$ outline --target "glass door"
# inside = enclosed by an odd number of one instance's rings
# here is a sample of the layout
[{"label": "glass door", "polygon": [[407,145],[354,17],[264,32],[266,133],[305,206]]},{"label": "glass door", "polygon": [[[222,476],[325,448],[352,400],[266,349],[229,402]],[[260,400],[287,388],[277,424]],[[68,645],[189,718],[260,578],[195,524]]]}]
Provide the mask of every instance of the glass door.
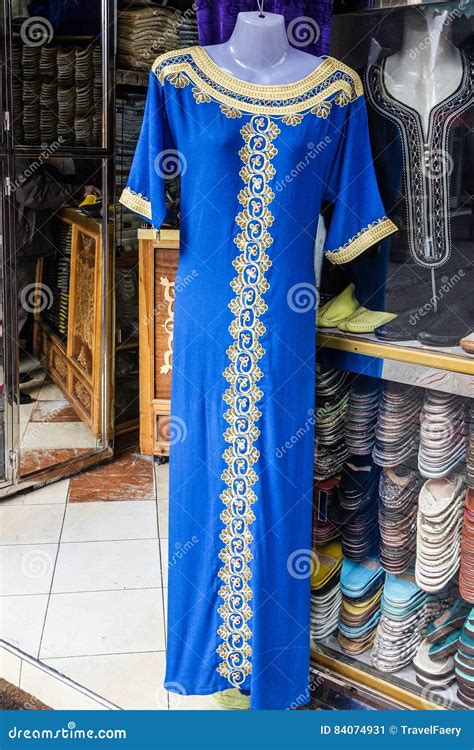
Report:
[{"label": "glass door", "polygon": [[6,373],[10,375],[11,398],[3,433],[11,423],[10,438],[4,441],[9,461],[3,464],[1,478],[12,481],[11,489],[0,490],[1,494],[68,475],[112,456],[113,352],[113,266],[114,226],[108,210],[113,200],[110,142],[111,123],[107,116],[113,109],[113,48],[109,45],[113,30],[113,2],[84,0],[54,5],[54,12],[46,11],[43,3],[4,0],[5,60],[3,79],[8,120],[1,147],[5,153],[3,209],[8,231],[2,232],[4,257],[2,281],[6,300]]}]

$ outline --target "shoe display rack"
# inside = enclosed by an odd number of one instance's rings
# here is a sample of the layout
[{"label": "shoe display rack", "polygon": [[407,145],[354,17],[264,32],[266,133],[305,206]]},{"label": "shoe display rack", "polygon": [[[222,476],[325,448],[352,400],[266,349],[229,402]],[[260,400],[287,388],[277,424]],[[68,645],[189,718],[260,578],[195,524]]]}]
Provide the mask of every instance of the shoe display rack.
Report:
[{"label": "shoe display rack", "polygon": [[[66,263],[66,255],[60,254],[59,260],[43,259],[38,260],[36,281],[39,291],[35,299],[33,348],[43,367],[63,392],[81,418],[96,436],[101,433],[102,378],[104,352],[101,343],[104,298],[103,294],[101,258],[102,250],[102,221],[85,216],[75,209],[65,208],[57,215],[64,225],[64,234],[69,245],[69,264]],[[50,295],[46,300],[42,290],[47,289]],[[50,282],[54,274],[56,279],[56,284]],[[64,267],[58,268],[60,262]]]}]

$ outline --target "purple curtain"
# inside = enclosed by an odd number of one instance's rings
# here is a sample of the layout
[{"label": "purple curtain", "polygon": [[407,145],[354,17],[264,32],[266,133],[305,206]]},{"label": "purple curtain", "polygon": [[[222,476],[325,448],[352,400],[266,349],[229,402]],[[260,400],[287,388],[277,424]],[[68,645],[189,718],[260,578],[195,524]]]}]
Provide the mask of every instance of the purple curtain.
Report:
[{"label": "purple curtain", "polygon": [[[264,5],[264,11],[280,14],[285,17],[290,42],[296,47],[303,51],[318,55],[328,54],[333,10],[333,0],[267,0]],[[242,11],[254,11],[258,10],[256,0],[196,0],[196,8],[199,36],[199,43],[203,46],[227,41],[233,31],[238,13]]]}]

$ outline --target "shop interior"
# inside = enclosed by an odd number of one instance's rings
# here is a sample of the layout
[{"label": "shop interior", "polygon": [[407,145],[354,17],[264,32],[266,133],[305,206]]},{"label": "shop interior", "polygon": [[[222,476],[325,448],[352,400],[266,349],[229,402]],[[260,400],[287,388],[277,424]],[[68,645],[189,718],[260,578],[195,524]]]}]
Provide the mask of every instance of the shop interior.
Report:
[{"label": "shop interior", "polygon": [[[464,629],[472,605],[474,454],[474,247],[472,13],[449,2],[429,5],[449,15],[441,27],[433,10],[432,20],[439,42],[453,54],[435,100],[416,105],[405,80],[396,78],[396,65],[405,50],[421,50],[428,23],[418,10],[379,1],[376,8],[354,10],[355,3],[335,3],[330,53],[359,72],[364,83],[375,166],[387,213],[400,229],[352,263],[338,266],[316,259],[319,288],[316,399],[322,406],[316,420],[313,551],[326,562],[313,571],[311,602],[311,663],[313,708],[426,708],[461,709],[474,706],[473,690],[455,678],[455,665],[474,671],[449,635]],[[199,44],[197,21],[191,3],[96,2],[80,18],[61,18],[55,24],[31,12],[27,0],[4,0],[7,37],[1,53],[8,75],[1,82],[1,95],[7,115],[0,139],[0,176],[5,189],[0,205],[1,269],[0,496],[13,500],[15,494],[89,472],[131,450],[146,474],[144,499],[152,498],[151,483],[165,501],[158,509],[161,588],[166,591],[167,459],[173,426],[170,420],[173,298],[179,248],[179,181],[166,182],[167,217],[160,235],[117,201],[128,176],[143,117],[149,70],[157,54]],[[420,515],[419,495],[426,480],[445,482],[453,498],[441,532]],[[85,678],[79,662],[64,663],[70,653],[49,653],[49,666],[97,693],[102,685]],[[432,548],[443,559],[434,584],[430,571]],[[450,627],[438,637],[438,618],[450,609]],[[422,642],[440,651],[438,662],[419,650]],[[133,708],[173,707],[161,693],[154,703]],[[38,644],[33,656],[46,664]],[[380,548],[380,561],[365,565]],[[400,532],[400,513],[410,521]],[[424,558],[416,555],[426,541]],[[102,693],[116,706],[114,694]],[[354,477],[363,468],[363,482]]]}]

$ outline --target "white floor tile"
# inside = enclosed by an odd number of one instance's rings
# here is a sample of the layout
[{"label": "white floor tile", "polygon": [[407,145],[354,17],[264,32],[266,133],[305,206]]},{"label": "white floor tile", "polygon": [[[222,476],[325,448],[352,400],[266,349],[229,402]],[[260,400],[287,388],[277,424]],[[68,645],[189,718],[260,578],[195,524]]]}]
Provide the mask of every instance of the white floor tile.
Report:
[{"label": "white floor tile", "polygon": [[68,503],[61,541],[65,542],[157,538],[156,506],[154,501],[121,501],[119,502],[96,502],[74,503]]},{"label": "white floor tile", "polygon": [[168,587],[168,568],[169,564],[168,559],[168,548],[169,546],[167,537],[164,539],[160,539],[161,556],[162,574],[163,587]]},{"label": "white floor tile", "polygon": [[64,395],[58,386],[50,380],[48,380],[44,383],[35,384],[32,388],[28,388],[27,392],[34,398],[41,400],[64,400]]},{"label": "white floor tile", "polygon": [[52,504],[39,506],[22,506],[9,505],[0,508],[0,544],[29,544],[58,543],[65,509],[60,505]]},{"label": "white floor tile", "polygon": [[159,464],[155,461],[155,478],[157,498],[159,533],[160,538],[168,538],[168,520],[169,498],[169,463],[163,464]]},{"label": "white floor tile", "polygon": [[70,480],[69,478],[58,481],[51,484],[30,492],[23,493],[24,501],[24,505],[47,504],[63,504],[66,502],[69,488]]},{"label": "white floor tile", "polygon": [[33,410],[35,406],[35,401],[31,402],[33,403],[27,404],[20,404],[19,409],[19,414],[20,424],[27,423],[31,417]]},{"label": "white floor tile", "polygon": [[42,631],[45,619],[48,600],[48,595],[30,595],[26,596],[8,596],[0,598],[0,638],[13,645],[30,655],[36,658],[38,654]]},{"label": "white floor tile", "polygon": [[46,594],[50,591],[56,557],[59,544],[35,545],[6,545],[0,546],[0,596],[11,595]]},{"label": "white floor tile", "polygon": [[137,654],[125,654],[47,659],[46,663],[53,668],[125,710],[166,710],[168,706],[167,692],[162,688],[165,671],[165,652],[160,652]]},{"label": "white floor tile", "polygon": [[51,593],[95,591],[118,589],[156,588],[161,586],[159,550],[159,541],[147,540],[106,541],[61,544]]},{"label": "white floor tile", "polygon": [[59,679],[38,667],[24,660],[22,668],[20,686],[21,688],[55,710],[107,710],[104,706],[99,703],[72,686],[65,684]]},{"label": "white floor tile", "polygon": [[161,589],[152,589],[66,594],[55,594],[51,595],[40,655],[42,659],[66,656],[79,656],[164,650],[164,635],[162,595]]},{"label": "white floor tile", "polygon": [[30,422],[22,436],[20,448],[22,450],[65,448],[95,448],[96,444],[96,440],[94,436],[87,426],[81,422]]},{"label": "white floor tile", "polygon": [[19,686],[21,667],[21,657],[2,647],[0,647],[0,677],[4,679],[15,686]]}]

